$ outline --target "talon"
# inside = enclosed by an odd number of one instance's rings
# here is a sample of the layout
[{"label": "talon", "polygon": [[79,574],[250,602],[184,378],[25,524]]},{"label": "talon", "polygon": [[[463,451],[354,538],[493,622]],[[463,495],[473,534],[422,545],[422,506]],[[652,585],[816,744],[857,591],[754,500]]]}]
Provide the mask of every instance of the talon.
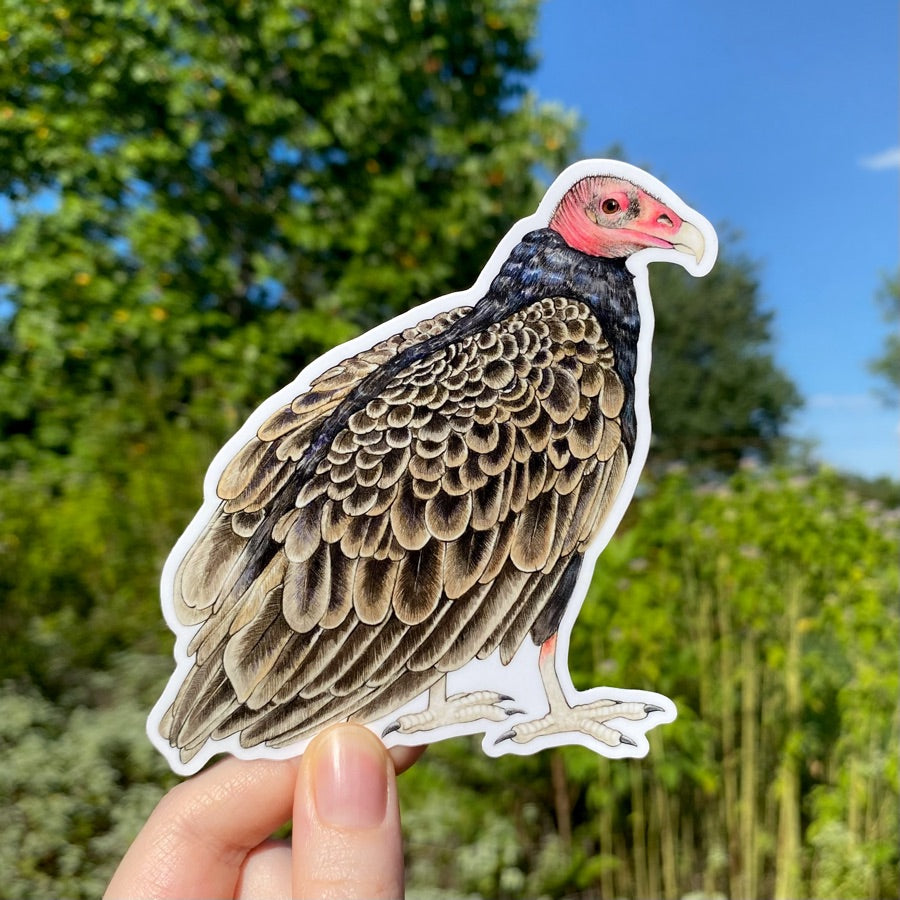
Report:
[{"label": "talon", "polygon": [[525,710],[517,709],[508,709],[503,711],[506,713],[507,717],[515,715],[525,714]]},{"label": "talon", "polygon": [[392,733],[400,730],[402,728],[398,720],[386,726],[382,732],[381,737],[383,738]]},{"label": "talon", "polygon": [[653,705],[649,704],[645,704],[644,707],[645,713],[649,715],[650,713],[657,712],[662,712],[663,708]]},{"label": "talon", "polygon": [[515,730],[510,730],[505,732],[495,739],[494,744],[495,746],[501,742],[505,740],[511,739],[515,737]]},{"label": "talon", "polygon": [[503,694],[499,695],[498,696],[498,702],[514,701],[513,700],[514,698],[510,696]]},{"label": "talon", "polygon": [[621,735],[619,743],[635,747],[637,746],[636,742],[629,737],[625,735]]}]

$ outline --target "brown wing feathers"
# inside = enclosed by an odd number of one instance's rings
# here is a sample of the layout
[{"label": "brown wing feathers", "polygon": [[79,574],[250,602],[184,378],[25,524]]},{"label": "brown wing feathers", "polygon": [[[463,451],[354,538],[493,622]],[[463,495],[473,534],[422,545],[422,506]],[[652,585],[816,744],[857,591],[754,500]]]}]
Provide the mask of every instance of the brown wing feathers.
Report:
[{"label": "brown wing feathers", "polygon": [[[506,664],[545,610],[542,630],[556,625],[571,587],[584,549],[620,487],[628,462],[618,422],[625,396],[608,343],[587,306],[561,298],[542,300],[477,334],[461,338],[399,370],[368,400],[365,379],[406,348],[437,335],[468,312],[464,308],[430,319],[323,374],[308,391],[270,417],[224,471],[219,484],[220,511],[183,561],[176,580],[176,611],[184,623],[200,625],[190,645],[196,662],[164,723],[169,738],[189,759],[209,736],[241,732],[242,744],[283,744],[334,718],[372,719],[411,699],[446,673],[499,648]],[[345,424],[332,435],[336,409]],[[302,479],[296,474],[312,460],[315,467]]]}]

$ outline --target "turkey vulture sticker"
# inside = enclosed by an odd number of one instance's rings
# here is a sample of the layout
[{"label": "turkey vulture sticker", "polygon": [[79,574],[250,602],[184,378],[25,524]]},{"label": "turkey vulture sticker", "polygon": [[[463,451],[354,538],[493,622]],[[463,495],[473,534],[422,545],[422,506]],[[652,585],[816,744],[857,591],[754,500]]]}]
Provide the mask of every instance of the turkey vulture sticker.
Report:
[{"label": "turkey vulture sticker", "polygon": [[390,745],[416,745],[481,732],[486,754],[527,753],[558,745],[581,744],[609,757],[645,756],[648,729],[676,718],[673,701],[652,691],[605,687],[576,692],[566,666],[570,637],[597,561],[634,493],[650,440],[648,386],[653,317],[648,280],[649,262],[676,263],[697,277],[710,271],[718,248],[712,225],[651,175],[622,162],[587,159],[566,169],[551,186],[535,214],[511,227],[472,288],[424,304],[323,355],[262,405],[218,454],[207,472],[203,505],[174,548],[163,570],[162,595],[165,619],[176,636],[176,670],[148,719],[148,735],[178,773],[190,775],[222,751],[246,758],[293,756],[329,724],[351,720],[366,725]]}]

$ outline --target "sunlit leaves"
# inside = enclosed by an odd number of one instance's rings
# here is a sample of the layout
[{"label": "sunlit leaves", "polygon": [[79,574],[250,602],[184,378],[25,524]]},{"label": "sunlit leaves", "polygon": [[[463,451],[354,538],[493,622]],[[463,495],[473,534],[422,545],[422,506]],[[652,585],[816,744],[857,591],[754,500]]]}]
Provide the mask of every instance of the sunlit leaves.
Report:
[{"label": "sunlit leaves", "polygon": [[[560,776],[552,777],[549,755],[492,761],[493,781],[477,780],[481,752],[467,744],[437,745],[418,766],[404,798],[410,815],[415,886],[453,885],[458,892],[481,890],[477,871],[455,869],[456,879],[448,882],[448,860],[458,860],[460,847],[480,842],[480,826],[501,811],[515,822],[521,854],[508,864],[525,879],[525,895],[564,896],[583,889],[605,896],[684,896],[701,883],[708,895],[775,896],[776,886],[793,885],[789,897],[889,897],[897,891],[897,672],[900,626],[896,605],[900,520],[894,511],[859,499],[834,474],[797,475],[750,470],[704,487],[676,472],[647,487],[630,512],[629,526],[602,554],[590,594],[573,631],[569,665],[577,686],[639,687],[661,691],[677,701],[678,720],[650,732],[651,752],[643,761],[607,761],[577,747],[563,751],[565,802],[560,803]],[[461,816],[446,820],[449,797],[465,797],[465,808],[478,811],[475,824]],[[496,886],[486,896],[505,896]],[[559,836],[570,833],[570,847]]]}]

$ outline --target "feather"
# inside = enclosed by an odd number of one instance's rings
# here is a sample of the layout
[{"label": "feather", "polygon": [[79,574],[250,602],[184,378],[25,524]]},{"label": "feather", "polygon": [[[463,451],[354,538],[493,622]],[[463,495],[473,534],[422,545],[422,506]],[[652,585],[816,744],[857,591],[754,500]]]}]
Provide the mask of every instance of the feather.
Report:
[{"label": "feather", "polygon": [[580,397],[579,387],[574,377],[562,367],[558,367],[553,370],[554,374],[554,382],[551,390],[544,401],[544,407],[550,419],[556,423],[566,423],[571,419],[577,409]]},{"label": "feather", "polygon": [[[357,457],[358,462],[360,466],[356,473],[356,478],[357,484],[364,488],[374,488],[380,479],[382,474],[382,465],[380,460],[374,465],[368,468],[362,467],[362,460],[360,459],[367,451],[361,450]],[[366,455],[371,457],[371,454]]]},{"label": "feather", "polygon": [[302,563],[310,558],[320,545],[321,537],[321,510],[318,504],[313,504],[301,509],[285,537],[284,550],[287,557],[292,563]]},{"label": "feather", "polygon": [[430,482],[437,481],[442,477],[445,472],[447,467],[443,457],[425,458],[417,455],[412,457],[409,463],[409,473],[415,478]]},{"label": "feather", "polygon": [[310,722],[315,722],[319,712],[333,702],[333,698],[328,694],[324,694],[312,701],[298,698],[293,702],[280,705],[270,711],[266,711],[240,732],[240,743],[242,748],[250,748],[265,742],[275,748],[277,738],[284,743],[289,743],[305,730]]},{"label": "feather", "polygon": [[374,487],[365,487],[357,483],[353,491],[342,500],[342,507],[345,513],[353,517],[357,517],[362,516],[366,513],[374,506],[378,499],[379,495],[378,489]]},{"label": "feather", "polygon": [[385,489],[395,486],[400,477],[406,470],[411,456],[409,446],[398,448],[393,448],[382,458],[382,473],[378,483],[378,488]]},{"label": "feather", "polygon": [[240,450],[224,469],[217,485],[217,495],[224,500],[232,500],[244,493],[250,484],[263,476],[259,472],[267,473],[271,464],[277,460],[274,447],[257,439],[252,439]]},{"label": "feather", "polygon": [[604,464],[598,487],[594,495],[591,507],[585,516],[580,536],[580,543],[583,547],[592,540],[603,524],[606,511],[618,493],[627,468],[627,456],[623,445],[620,445],[616,453]]},{"label": "feather", "polygon": [[337,628],[329,630],[318,629],[310,634],[301,636],[296,645],[296,656],[293,675],[287,678],[272,696],[272,703],[276,705],[287,704],[301,696],[305,686],[311,679],[316,677],[334,656],[336,648],[341,646],[354,631],[359,624],[356,616],[348,615]]},{"label": "feather", "polygon": [[233,595],[229,597],[228,602],[207,619],[192,638],[188,648],[188,655],[195,655],[198,664],[202,664],[229,636],[245,626],[258,614],[270,591],[280,587],[284,577],[287,562],[282,554],[276,554],[244,595],[239,598]]},{"label": "feather", "polygon": [[471,495],[472,499],[471,528],[477,531],[489,529],[497,523],[499,517],[504,491],[505,479],[502,475],[489,480],[486,484]]},{"label": "feather", "polygon": [[417,498],[424,501],[428,501],[437,496],[440,492],[440,481],[425,480],[413,478],[412,482],[413,492]]},{"label": "feather", "polygon": [[343,554],[337,545],[331,545],[329,549],[331,572],[331,583],[327,608],[321,619],[320,624],[323,629],[333,629],[342,623],[352,608],[352,593],[357,564],[357,560],[349,558]]},{"label": "feather", "polygon": [[547,456],[534,454],[528,461],[526,467],[528,484],[527,497],[529,502],[534,501],[542,492],[546,490],[546,484],[548,468]]},{"label": "feather", "polygon": [[328,543],[336,543],[341,541],[353,519],[343,511],[341,505],[331,500],[327,500],[321,507],[321,538]]},{"label": "feather", "polygon": [[319,420],[315,420],[291,432],[278,442],[276,450],[276,456],[282,462],[299,460],[319,431],[321,424]]},{"label": "feather", "polygon": [[361,548],[367,536],[370,520],[364,516],[351,518],[340,542],[340,549],[342,554],[347,558],[355,559],[360,556]]},{"label": "feather", "polygon": [[606,373],[603,389],[600,398],[600,403],[603,414],[609,419],[615,418],[621,413],[625,398],[624,384],[614,370],[609,369]]},{"label": "feather", "polygon": [[467,485],[469,490],[476,490],[488,483],[489,477],[481,468],[479,464],[479,457],[475,454],[470,454],[464,463],[459,467],[458,471],[460,480],[463,484]]},{"label": "feather", "polygon": [[223,658],[223,666],[239,702],[244,703],[257,684],[264,678],[291,637],[292,633],[282,614],[281,590],[276,589],[270,592],[258,614],[227,641]]},{"label": "feather", "polygon": [[397,678],[399,674],[407,667],[411,656],[429,643],[433,635],[447,616],[455,611],[458,616],[465,616],[466,604],[461,608],[456,603],[440,602],[432,616],[416,626],[408,626],[406,631],[390,653],[385,655],[379,665],[365,681],[367,689],[374,690]]},{"label": "feather", "polygon": [[457,540],[463,534],[471,519],[473,506],[472,494],[469,493],[457,496],[453,496],[445,494],[438,494],[425,503],[425,525],[431,535],[438,540],[447,542]]},{"label": "feather", "polygon": [[604,365],[604,361],[602,359],[592,364],[586,364],[583,369],[580,384],[580,391],[583,396],[590,398],[596,397],[600,395],[604,388],[606,378],[606,374],[609,370],[608,365]]},{"label": "feather", "polygon": [[177,570],[175,581],[174,600],[175,612],[180,622],[186,625],[193,625],[204,621],[208,615],[207,611],[217,598],[234,584],[240,574],[235,565],[246,545],[246,540],[235,534],[228,518],[219,513],[188,553]]},{"label": "feather", "polygon": [[606,420],[601,411],[599,403],[591,403],[585,416],[580,420],[576,420],[567,436],[570,451],[576,459],[586,459],[596,455],[602,440]]},{"label": "feather", "polygon": [[384,542],[385,538],[389,533],[390,513],[386,510],[377,516],[368,516],[366,531],[359,549],[359,555],[365,557],[374,557]]},{"label": "feather", "polygon": [[395,659],[401,641],[409,632],[409,627],[392,616],[386,626],[379,631],[367,653],[356,657],[352,664],[334,683],[331,689],[336,696],[347,696],[359,690],[387,659]]},{"label": "feather", "polygon": [[446,416],[435,413],[431,417],[428,422],[418,429],[417,435],[420,439],[440,443],[446,442],[451,432],[450,422]]},{"label": "feather", "polygon": [[571,454],[569,450],[568,442],[563,438],[550,441],[547,448],[547,458],[550,468],[557,473],[567,465],[571,458]]},{"label": "feather", "polygon": [[537,419],[530,425],[523,429],[525,435],[529,445],[534,454],[540,454],[545,450],[550,438],[552,422],[548,415],[542,410]]},{"label": "feather", "polygon": [[621,427],[617,421],[606,419],[604,423],[603,431],[597,449],[596,454],[599,459],[609,459],[622,445],[622,436]]},{"label": "feather", "polygon": [[393,601],[394,610],[398,620],[407,625],[418,625],[432,614],[442,595],[445,546],[440,540],[431,540],[420,550],[410,552],[400,561]]},{"label": "feather", "polygon": [[444,459],[445,463],[448,468],[457,468],[465,462],[468,456],[468,447],[462,437],[456,433],[452,433],[448,436]]},{"label": "feather", "polygon": [[497,439],[493,449],[482,452],[478,459],[478,464],[482,472],[489,477],[495,477],[506,471],[512,459],[515,443],[515,430],[510,423],[506,422],[494,426],[497,430]]},{"label": "feather", "polygon": [[369,698],[367,703],[353,712],[349,720],[363,723],[373,721],[400,707],[407,699],[415,697],[427,690],[441,678],[440,673],[431,671],[404,672],[400,680],[385,685],[375,694]]},{"label": "feather", "polygon": [[[522,590],[531,575],[508,563],[493,583],[490,590],[480,601],[466,623],[466,627],[453,636],[451,641],[445,643],[445,652],[437,659],[432,659],[431,664],[445,672],[453,671],[475,657],[482,646],[509,610],[517,603]],[[485,587],[480,585],[475,590]]]},{"label": "feather", "polygon": [[290,562],[287,567],[283,589],[283,614],[290,627],[298,633],[305,633],[313,629],[318,624],[328,608],[330,594],[331,560],[330,547],[326,544],[320,544],[316,551],[309,559],[302,562]]},{"label": "feather", "polygon": [[573,520],[576,514],[578,497],[580,492],[580,485],[576,485],[574,490],[565,494],[555,491],[558,497],[555,524],[552,543],[548,552],[547,561],[541,570],[546,574],[556,565],[563,552],[563,547],[567,537],[571,531]]},{"label": "feather", "polygon": [[515,372],[513,366],[505,359],[497,359],[487,363],[484,367],[482,373],[482,379],[485,384],[492,389],[500,391],[508,387],[515,377]]},{"label": "feather", "polygon": [[421,550],[430,536],[425,526],[425,503],[417,498],[413,492],[411,478],[405,476],[401,481],[396,500],[391,508],[391,529],[399,544],[406,550]]},{"label": "feather", "polygon": [[469,529],[457,540],[446,545],[443,573],[443,587],[445,595],[451,600],[455,600],[470,590],[483,574],[492,554],[500,529],[500,524],[496,523],[492,528],[482,531]]},{"label": "feather", "polygon": [[272,414],[260,427],[257,431],[257,437],[260,442],[269,443],[292,431],[308,420],[307,415],[299,415],[292,409],[291,405],[287,405]]},{"label": "feather", "polygon": [[477,654],[479,659],[485,659],[500,647],[501,665],[508,665],[519,648],[523,640],[539,615],[557,584],[567,561],[562,564],[558,564],[550,575],[539,573],[532,575],[520,593],[519,602],[509,609]]},{"label": "feather", "polygon": [[181,749],[179,754],[182,762],[189,762],[201,748],[218,722],[236,709],[238,704],[229,680],[221,674],[220,668],[214,670],[219,679],[205,687],[203,693],[199,695],[199,701],[191,708],[177,735],[177,744]]},{"label": "feather", "polygon": [[292,474],[292,469],[289,465],[280,464],[271,469],[271,477],[264,481],[252,493],[249,489],[235,499],[225,503],[225,510],[229,512],[246,511],[251,513],[263,510],[275,499],[290,479]]},{"label": "feather", "polygon": [[510,559],[521,571],[532,572],[542,569],[546,564],[553,541],[556,525],[557,510],[559,497],[555,491],[548,491],[526,507],[519,518],[515,535],[510,548]]},{"label": "feather", "polygon": [[[494,603],[494,595],[490,584],[476,584],[472,589],[459,598],[447,604],[445,613],[425,640],[421,640],[407,662],[407,668],[417,671],[424,671],[430,669],[456,645],[461,642],[466,646],[465,642],[473,621],[484,607]],[[473,658],[474,653],[467,658]]]},{"label": "feather", "polygon": [[260,510],[253,512],[242,511],[233,514],[231,518],[231,526],[235,534],[239,537],[246,539],[250,538],[254,533],[265,517],[264,513]]},{"label": "feather", "polygon": [[314,671],[312,664],[307,666],[308,673],[306,682],[298,695],[310,700],[324,693],[330,693],[335,680],[343,676],[355,663],[360,658],[368,654],[371,646],[391,620],[389,618],[383,625],[373,626],[357,625],[343,640],[339,646],[333,646],[327,659],[324,653],[320,653],[320,659],[327,664],[316,666]]},{"label": "feather", "polygon": [[372,558],[361,558],[358,563],[354,579],[353,596],[354,607],[361,622],[368,625],[373,625],[381,623],[388,612],[397,577],[399,565],[397,561],[389,559],[380,561]]},{"label": "feather", "polygon": [[[264,678],[260,680],[246,699],[244,705],[251,713],[247,720],[247,724],[255,718],[258,711],[267,706],[296,672],[312,649],[322,631],[318,629],[309,636],[292,635],[270,667]],[[233,724],[227,734],[246,726]]]}]

